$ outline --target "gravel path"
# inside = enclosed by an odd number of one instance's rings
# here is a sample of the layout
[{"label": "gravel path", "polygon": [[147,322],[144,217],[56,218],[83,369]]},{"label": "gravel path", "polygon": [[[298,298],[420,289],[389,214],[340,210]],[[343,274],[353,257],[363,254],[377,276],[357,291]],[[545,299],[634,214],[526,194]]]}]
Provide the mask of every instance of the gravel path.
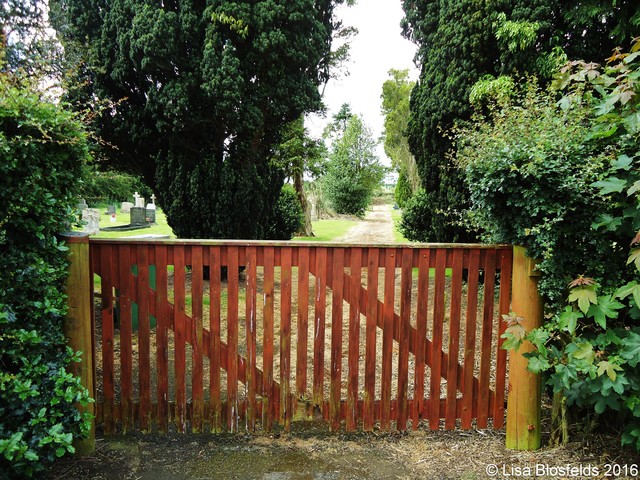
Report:
[{"label": "gravel path", "polygon": [[394,243],[394,236],[393,232],[394,226],[391,214],[392,205],[373,205],[373,209],[366,212],[365,218],[352,227],[345,235],[335,240],[340,243],[345,243],[358,244],[362,243],[369,244],[373,243],[380,244],[387,244]]}]

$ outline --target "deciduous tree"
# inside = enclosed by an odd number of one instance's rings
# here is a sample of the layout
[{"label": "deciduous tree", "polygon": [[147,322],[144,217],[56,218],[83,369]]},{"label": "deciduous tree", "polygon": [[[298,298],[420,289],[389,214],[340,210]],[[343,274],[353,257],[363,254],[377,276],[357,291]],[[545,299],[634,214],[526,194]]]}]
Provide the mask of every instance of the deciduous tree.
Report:
[{"label": "deciduous tree", "polygon": [[349,106],[345,104],[334,118],[331,130],[333,137],[329,159],[327,163],[327,171],[322,180],[322,189],[333,209],[338,213],[362,216],[370,203],[373,192],[380,184],[384,176],[385,168],[380,163],[375,151],[377,143],[370,130],[359,115],[351,114]]},{"label": "deciduous tree", "polygon": [[409,108],[410,95],[415,82],[409,80],[409,73],[408,69],[402,70],[391,69],[388,73],[391,78],[384,82],[382,89],[382,112],[385,118],[384,127],[384,151],[391,160],[393,168],[397,170],[400,176],[397,184],[410,187],[409,192],[411,194],[420,188],[420,180],[415,159],[410,151],[406,130],[410,113]]}]

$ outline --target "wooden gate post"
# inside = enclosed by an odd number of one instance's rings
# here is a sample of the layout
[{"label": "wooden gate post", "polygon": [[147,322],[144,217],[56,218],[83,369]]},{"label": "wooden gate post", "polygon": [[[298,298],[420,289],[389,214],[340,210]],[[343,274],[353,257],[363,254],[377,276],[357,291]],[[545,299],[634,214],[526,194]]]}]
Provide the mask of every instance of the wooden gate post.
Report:
[{"label": "wooden gate post", "polygon": [[[67,280],[68,310],[64,325],[64,333],[68,340],[69,347],[76,351],[82,351],[82,362],[72,362],[68,368],[71,373],[80,378],[83,386],[87,388],[91,397],[95,398],[93,371],[93,334],[91,312],[92,304],[90,273],[89,238],[85,233],[70,232],[61,235],[69,249],[69,275]],[[76,455],[82,456],[90,454],[95,451],[95,419],[92,417],[90,430],[87,438],[75,441],[73,444],[76,450]],[[81,411],[87,411],[95,416],[94,403],[89,403],[86,407],[78,406]]]},{"label": "wooden gate post", "polygon": [[[530,342],[525,341],[517,351],[510,351],[506,436],[506,448],[521,450],[534,450],[539,448],[541,444],[541,378],[527,369],[528,359],[522,355],[535,349]],[[543,314],[543,303],[537,287],[539,274],[535,269],[535,261],[526,256],[526,248],[514,245],[513,254],[512,299],[512,311],[518,316],[523,318],[522,325],[528,333],[542,324]]]}]

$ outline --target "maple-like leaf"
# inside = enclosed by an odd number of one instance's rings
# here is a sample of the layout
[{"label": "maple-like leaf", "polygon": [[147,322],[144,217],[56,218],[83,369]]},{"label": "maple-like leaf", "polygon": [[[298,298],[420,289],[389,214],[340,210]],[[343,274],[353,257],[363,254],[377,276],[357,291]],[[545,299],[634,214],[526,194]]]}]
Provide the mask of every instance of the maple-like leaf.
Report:
[{"label": "maple-like leaf", "polygon": [[626,180],[615,177],[607,177],[609,178],[600,181],[594,182],[592,185],[593,187],[600,188],[600,194],[604,195],[616,192],[621,193],[626,185]]},{"label": "maple-like leaf", "polygon": [[576,349],[573,353],[573,357],[583,360],[588,364],[592,364],[595,359],[595,353],[592,344],[588,342],[585,342],[578,344]]},{"label": "maple-like leaf", "polygon": [[632,168],[633,158],[625,154],[621,154],[616,160],[611,163],[611,168],[615,170],[623,170],[627,171]]},{"label": "maple-like leaf", "polygon": [[504,332],[501,336],[504,340],[501,345],[501,348],[505,350],[512,350],[517,351],[521,344],[527,332],[521,324],[525,320],[512,311],[507,314],[502,315],[503,320],[507,325]]},{"label": "maple-like leaf", "polygon": [[640,248],[633,248],[629,256],[627,261],[627,265],[633,263],[636,267],[639,272],[640,270]]},{"label": "maple-like leaf", "polygon": [[559,315],[558,319],[558,323],[560,330],[565,330],[572,334],[575,332],[577,326],[577,322],[579,319],[584,317],[583,313],[576,310],[570,306],[567,306],[563,312]]},{"label": "maple-like leaf", "polygon": [[640,362],[640,335],[634,332],[629,332],[627,338],[623,339],[622,349],[620,350],[620,354],[622,358],[626,360],[629,365],[634,369]]},{"label": "maple-like leaf", "polygon": [[569,284],[569,288],[574,288],[580,286],[588,286],[593,285],[595,284],[595,280],[593,278],[587,277],[582,276],[584,275],[579,275],[578,277]]},{"label": "maple-like leaf", "polygon": [[598,376],[602,376],[605,372],[609,378],[612,382],[615,381],[617,375],[615,371],[622,371],[623,369],[618,365],[605,360],[598,362],[597,367],[598,367],[597,374]]},{"label": "maple-like leaf", "polygon": [[594,286],[593,285],[589,286],[583,286],[572,289],[569,295],[568,299],[569,303],[577,301],[578,307],[583,313],[587,313],[590,305],[597,303],[597,297]]},{"label": "maple-like leaf", "polygon": [[618,318],[618,312],[616,311],[624,307],[624,305],[616,300],[610,295],[599,296],[597,304],[591,305],[587,313],[588,316],[592,316],[597,324],[602,328],[606,330],[607,318]]},{"label": "maple-like leaf", "polygon": [[640,306],[640,285],[635,281],[633,281],[620,288],[615,292],[614,296],[618,298],[623,299],[630,295],[632,295],[635,302],[637,306]]}]

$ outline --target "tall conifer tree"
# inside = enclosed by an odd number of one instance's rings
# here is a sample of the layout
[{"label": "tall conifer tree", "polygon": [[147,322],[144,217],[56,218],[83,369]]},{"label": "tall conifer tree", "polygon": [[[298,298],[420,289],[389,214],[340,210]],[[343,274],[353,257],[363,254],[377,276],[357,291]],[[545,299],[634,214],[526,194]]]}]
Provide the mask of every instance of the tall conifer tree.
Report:
[{"label": "tall conifer tree", "polygon": [[68,95],[79,106],[93,107],[96,100],[108,102],[95,119],[100,137],[113,148],[106,148],[110,163],[140,172],[156,192],[178,237],[207,238],[261,238],[285,177],[283,171],[269,161],[284,125],[306,113],[322,108],[318,87],[329,78],[331,38],[337,26],[333,16],[334,5],[343,0],[268,0],[246,1],[200,0],[189,1],[173,0],[50,0],[53,22],[63,40],[68,55],[76,60],[77,88]]},{"label": "tall conifer tree", "polygon": [[473,235],[460,226],[460,217],[468,205],[468,193],[454,159],[455,154],[449,132],[456,122],[469,119],[472,110],[469,100],[472,89],[478,81],[495,79],[502,75],[534,74],[547,78],[556,67],[558,58],[580,58],[589,61],[599,61],[607,56],[615,46],[628,41],[640,25],[639,4],[631,0],[594,0],[583,2],[564,0],[502,0],[494,2],[475,0],[404,0],[405,17],[403,21],[404,35],[419,45],[418,58],[421,65],[421,75],[411,97],[411,114],[407,131],[411,150],[415,157],[425,193],[421,203],[420,235],[415,240],[442,241],[473,240]]}]

